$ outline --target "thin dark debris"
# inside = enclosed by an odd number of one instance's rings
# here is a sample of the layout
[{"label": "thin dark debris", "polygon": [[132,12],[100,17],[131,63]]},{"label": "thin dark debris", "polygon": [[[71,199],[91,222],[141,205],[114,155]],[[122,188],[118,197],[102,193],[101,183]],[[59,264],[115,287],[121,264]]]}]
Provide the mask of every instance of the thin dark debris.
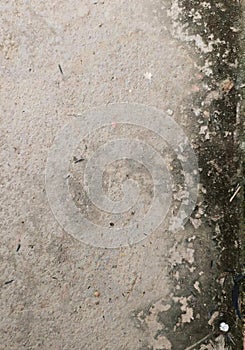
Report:
[{"label": "thin dark debris", "polygon": [[20,242],[17,246],[16,251],[17,252],[20,250],[21,246]]},{"label": "thin dark debris", "polygon": [[6,285],[10,284],[15,280],[12,279],[10,280],[5,282],[4,284]]},{"label": "thin dark debris", "polygon": [[233,306],[239,319],[242,319],[242,315],[239,307],[240,291],[240,285],[242,281],[245,277],[245,275],[238,275],[238,276],[234,278],[234,284],[232,290],[232,300]]},{"label": "thin dark debris", "polygon": [[60,64],[58,64],[58,67],[61,74],[64,75],[63,71]]},{"label": "thin dark debris", "polygon": [[83,157],[79,158],[78,158],[74,156],[73,159],[73,160],[75,164],[85,160]]}]

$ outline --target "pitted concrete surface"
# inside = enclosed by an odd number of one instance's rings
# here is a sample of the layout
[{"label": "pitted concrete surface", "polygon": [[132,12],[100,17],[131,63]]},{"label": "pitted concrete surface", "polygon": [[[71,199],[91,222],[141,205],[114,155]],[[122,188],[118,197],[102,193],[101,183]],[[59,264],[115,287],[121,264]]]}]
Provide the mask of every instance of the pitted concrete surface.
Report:
[{"label": "pitted concrete surface", "polygon": [[[240,206],[239,137],[240,123],[239,114],[238,47],[240,8],[236,2],[229,4],[225,1],[147,1],[85,1],[72,0],[47,2],[33,1],[5,1],[1,3],[0,51],[1,73],[1,207],[0,349],[151,350],[218,349],[241,348],[241,326],[233,308],[231,298],[233,275],[239,272],[239,221]],[[53,214],[48,201],[45,185],[46,160],[55,137],[62,127],[90,109],[121,102],[141,104],[158,108],[173,119],[185,132],[198,159],[200,176],[196,206],[190,218],[182,230],[171,232],[167,219],[148,237],[141,242],[125,247],[110,249],[87,245],[73,237],[60,226]],[[152,194],[151,176],[142,168],[120,162],[114,167],[109,167],[105,174],[105,188],[111,197],[117,198],[121,183],[130,176],[142,186],[143,204],[135,209],[134,215],[144,215]],[[70,181],[71,194],[77,206],[99,224],[105,222],[110,230],[111,217],[91,207],[82,196],[81,169],[83,161],[76,163],[71,158]],[[183,199],[183,175],[179,163],[169,151],[166,162],[172,177],[173,194],[170,214],[175,212]],[[82,155],[87,159],[100,139],[107,138],[111,130],[103,130],[91,140],[81,140],[75,161]],[[229,323],[229,332],[220,332],[219,326],[221,322]],[[143,133],[143,138],[154,144],[153,136]],[[125,226],[130,218],[120,217],[119,224]],[[156,140],[155,148],[162,153],[161,144]],[[128,129],[127,135],[133,137],[136,130]]]}]

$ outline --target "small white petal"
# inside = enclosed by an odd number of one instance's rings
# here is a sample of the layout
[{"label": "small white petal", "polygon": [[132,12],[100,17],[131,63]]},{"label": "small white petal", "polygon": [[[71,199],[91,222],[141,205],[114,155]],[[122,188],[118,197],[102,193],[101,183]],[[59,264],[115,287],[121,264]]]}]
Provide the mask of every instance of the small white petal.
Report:
[{"label": "small white petal", "polygon": [[228,332],[229,329],[229,325],[224,322],[220,323],[219,329],[224,332]]}]

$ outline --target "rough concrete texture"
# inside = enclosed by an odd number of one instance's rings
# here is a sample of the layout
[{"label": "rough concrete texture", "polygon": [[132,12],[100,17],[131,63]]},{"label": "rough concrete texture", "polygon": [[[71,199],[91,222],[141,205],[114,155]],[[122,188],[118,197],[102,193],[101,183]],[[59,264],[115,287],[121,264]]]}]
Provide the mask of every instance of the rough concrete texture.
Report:
[{"label": "rough concrete texture", "polygon": [[[236,1],[187,1],[183,0],[101,1],[5,1],[1,2],[0,52],[1,70],[1,221],[0,349],[17,349],[134,350],[241,349],[241,324],[232,305],[233,277],[241,272],[239,226],[241,215],[240,131],[241,127],[239,66],[240,4]],[[170,115],[183,128],[191,143],[199,163],[200,181],[198,199],[193,213],[183,229],[173,234],[165,221],[145,240],[127,247],[108,249],[85,244],[64,231],[52,214],[45,190],[45,170],[48,153],[56,134],[66,124],[88,109],[118,102],[137,103],[155,107]],[[113,169],[108,168],[105,179],[105,187],[113,194],[125,176],[124,163],[119,163],[115,181]],[[143,195],[144,205],[150,201],[151,190],[150,177],[141,169],[136,169],[128,164],[129,175],[139,170],[138,180],[146,191]],[[79,202],[80,172],[72,164],[70,184],[71,192],[77,206],[84,207],[84,201]],[[182,186],[180,164],[174,158],[168,161],[175,187]],[[182,199],[177,189],[173,188],[172,212]],[[91,217],[99,223],[109,219],[92,210]],[[229,324],[229,332],[220,332],[220,322]],[[85,159],[93,150],[93,139],[89,144]],[[143,215],[145,207],[136,207],[138,215]],[[107,137],[108,129],[98,136]]]}]

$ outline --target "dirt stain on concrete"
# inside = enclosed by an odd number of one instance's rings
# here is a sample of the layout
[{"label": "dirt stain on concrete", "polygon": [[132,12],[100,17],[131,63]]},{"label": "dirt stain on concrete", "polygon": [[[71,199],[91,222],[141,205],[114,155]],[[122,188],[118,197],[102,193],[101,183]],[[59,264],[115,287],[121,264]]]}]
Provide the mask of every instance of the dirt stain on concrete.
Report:
[{"label": "dirt stain on concrete", "polygon": [[[150,330],[149,317],[158,323],[157,332],[154,336],[157,341],[159,334],[167,334],[171,349],[180,350],[187,348],[199,349],[224,348],[240,349],[242,345],[242,325],[236,314],[232,300],[232,290],[234,283],[234,277],[241,273],[241,238],[242,204],[242,161],[241,140],[242,130],[241,109],[241,98],[239,84],[241,73],[239,64],[240,56],[241,16],[242,10],[239,2],[223,1],[197,1],[178,0],[172,1],[168,12],[170,20],[170,32],[178,40],[189,45],[196,53],[196,60],[199,72],[198,77],[200,84],[194,88],[185,112],[189,118],[189,127],[193,132],[193,146],[199,159],[200,181],[200,194],[198,203],[190,221],[198,233],[198,238],[186,243],[186,249],[193,249],[198,255],[198,262],[177,261],[174,265],[172,256],[169,272],[175,282],[175,289],[171,295],[172,303],[168,309],[163,311],[164,300],[152,303],[143,310],[136,311],[135,315],[140,327]],[[220,334],[219,326],[222,321],[227,322],[231,330],[226,334]],[[147,349],[158,349],[149,344]],[[153,307],[155,316],[151,316]],[[188,275],[188,286],[185,284]],[[191,343],[197,346],[190,347]],[[198,342],[203,338],[203,343]]]}]

